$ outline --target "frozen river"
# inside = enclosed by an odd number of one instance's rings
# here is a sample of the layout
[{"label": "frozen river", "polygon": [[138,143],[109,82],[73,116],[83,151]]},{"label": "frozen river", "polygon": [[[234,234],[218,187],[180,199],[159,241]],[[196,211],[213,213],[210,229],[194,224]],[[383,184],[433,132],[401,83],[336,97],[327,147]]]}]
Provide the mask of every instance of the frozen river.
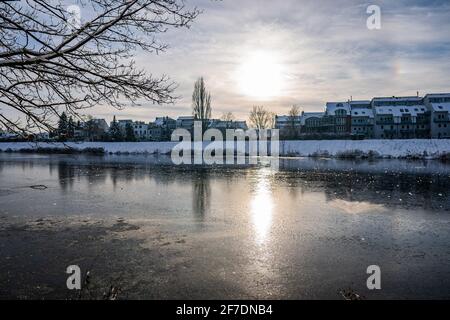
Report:
[{"label": "frozen river", "polygon": [[[82,299],[100,298],[111,285],[120,288],[119,298],[164,299],[233,298],[290,299],[341,299],[340,290],[347,289],[369,299],[450,298],[450,165],[434,161],[414,161],[384,160],[359,162],[323,159],[282,159],[278,172],[263,165],[234,167],[172,166],[169,158],[162,156],[105,156],[12,154],[0,153],[0,298],[80,298],[66,288],[66,267],[75,264],[92,275],[89,287],[82,292]],[[368,291],[366,268],[377,264],[381,269],[381,290]]]}]

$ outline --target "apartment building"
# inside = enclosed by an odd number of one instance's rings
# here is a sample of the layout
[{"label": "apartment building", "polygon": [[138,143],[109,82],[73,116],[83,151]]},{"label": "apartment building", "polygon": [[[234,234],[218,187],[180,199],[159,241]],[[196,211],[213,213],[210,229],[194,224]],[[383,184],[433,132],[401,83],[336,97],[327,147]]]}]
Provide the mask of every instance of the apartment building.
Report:
[{"label": "apartment building", "polygon": [[374,137],[377,139],[400,139],[423,138],[427,138],[429,125],[429,112],[423,102],[423,97],[386,97],[374,98],[371,103],[374,113]]},{"label": "apartment building", "polygon": [[424,103],[426,107],[430,110],[431,114],[430,129],[430,133],[431,137],[439,139],[444,138],[450,138],[450,93],[445,93],[441,94],[427,94],[424,98]]}]

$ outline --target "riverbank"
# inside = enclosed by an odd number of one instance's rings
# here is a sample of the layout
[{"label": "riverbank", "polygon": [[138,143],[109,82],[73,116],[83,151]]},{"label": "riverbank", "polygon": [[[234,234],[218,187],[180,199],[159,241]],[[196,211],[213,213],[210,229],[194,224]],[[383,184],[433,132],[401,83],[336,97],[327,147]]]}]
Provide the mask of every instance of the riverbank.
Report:
[{"label": "riverbank", "polygon": [[[410,140],[361,140],[355,141],[351,140],[289,141],[280,141],[279,154],[283,157],[309,157],[332,158],[384,158],[407,159],[438,159],[445,160],[450,159],[450,140],[421,139],[412,139]],[[44,153],[77,153],[100,154],[104,153],[113,154],[169,154],[179,142],[82,142],[54,143],[40,142],[36,143],[28,142],[0,142],[0,152],[21,152]],[[204,148],[209,144],[205,141]]]}]

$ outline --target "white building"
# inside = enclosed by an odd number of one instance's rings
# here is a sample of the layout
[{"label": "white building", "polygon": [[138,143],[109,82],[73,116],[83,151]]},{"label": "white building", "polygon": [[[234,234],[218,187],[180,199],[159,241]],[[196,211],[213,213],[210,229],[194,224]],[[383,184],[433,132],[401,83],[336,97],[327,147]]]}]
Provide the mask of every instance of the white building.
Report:
[{"label": "white building", "polygon": [[326,105],[326,110],[325,112],[327,116],[333,117],[333,126],[332,131],[338,134],[343,134],[350,133],[351,121],[351,108],[349,102],[327,102]]},{"label": "white building", "polygon": [[430,132],[432,138],[450,138],[450,93],[444,93],[442,94],[427,94],[424,98],[424,103],[431,112]]},{"label": "white building", "polygon": [[374,137],[377,139],[398,139],[427,138],[429,135],[429,112],[427,108],[423,103],[423,98],[418,97],[396,97],[374,98],[371,104],[374,111]]},{"label": "white building", "polygon": [[147,139],[148,129],[148,124],[144,123],[146,122],[138,121],[137,121],[132,123],[133,131],[136,138],[140,140],[145,140]]},{"label": "white building", "polygon": [[368,139],[373,138],[374,134],[374,113],[371,107],[371,100],[361,100],[359,101],[350,101],[349,103],[351,111],[351,135],[354,136]]},{"label": "white building", "polygon": [[176,127],[179,128],[190,130],[194,129],[193,128],[195,119],[194,116],[180,116],[176,121]]}]

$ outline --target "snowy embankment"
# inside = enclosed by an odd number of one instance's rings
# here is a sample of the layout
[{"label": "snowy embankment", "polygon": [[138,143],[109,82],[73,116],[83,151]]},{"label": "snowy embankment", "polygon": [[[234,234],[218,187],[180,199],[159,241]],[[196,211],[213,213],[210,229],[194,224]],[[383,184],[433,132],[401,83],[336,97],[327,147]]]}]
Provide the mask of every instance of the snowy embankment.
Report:
[{"label": "snowy embankment", "polygon": [[62,149],[69,149],[71,148],[79,151],[99,149],[103,149],[107,153],[111,153],[115,154],[122,153],[151,154],[169,154],[174,146],[177,145],[177,142],[119,142],[115,143],[111,142],[84,142],[76,143],[78,142],[54,143],[40,142],[36,143],[30,142],[0,142],[0,151],[12,151],[17,152],[25,150],[27,151],[41,149],[47,149],[51,150]]},{"label": "snowy embankment", "polygon": [[[280,141],[280,156],[321,157],[354,158],[360,157],[387,158],[409,158],[436,159],[450,156],[450,140],[426,140],[413,139],[409,140],[332,140],[310,141]],[[179,142],[123,142],[119,143],[103,142],[59,143],[2,142],[0,142],[0,151],[12,151],[17,152],[21,151],[44,150],[46,149],[51,150],[72,148],[79,151],[88,150],[102,150],[107,153],[118,154],[122,153],[139,154],[170,154],[173,148]],[[204,146],[209,145],[205,141]]]},{"label": "snowy embankment", "polygon": [[310,141],[284,141],[280,142],[280,154],[290,156],[308,156],[331,157],[356,157],[401,158],[414,158],[435,159],[450,155],[450,139],[443,140],[431,139],[411,139],[409,140],[334,140]]}]

